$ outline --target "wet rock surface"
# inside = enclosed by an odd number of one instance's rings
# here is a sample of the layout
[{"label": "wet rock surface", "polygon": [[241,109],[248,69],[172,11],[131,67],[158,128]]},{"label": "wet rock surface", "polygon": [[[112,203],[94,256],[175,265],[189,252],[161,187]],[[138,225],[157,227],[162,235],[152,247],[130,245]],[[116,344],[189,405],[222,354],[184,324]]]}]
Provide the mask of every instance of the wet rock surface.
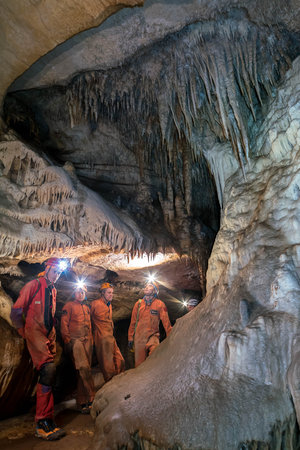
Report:
[{"label": "wet rock surface", "polygon": [[67,433],[65,437],[58,441],[54,442],[49,442],[39,439],[34,436],[35,429],[34,418],[34,414],[29,414],[9,419],[3,420],[0,424],[0,443],[1,449],[6,450],[10,449],[13,450],[49,450],[58,447],[63,450],[67,450],[71,449],[78,450],[85,450],[89,448],[94,432],[94,422],[90,415],[84,415],[75,410],[75,400],[57,406],[55,420],[58,426],[63,428]]},{"label": "wet rock surface", "polygon": [[33,390],[35,386],[37,379],[36,373],[34,373],[32,362],[23,339],[18,334],[15,329],[10,326],[7,322],[0,318],[0,343],[1,341],[0,351],[0,419],[3,419],[21,411],[26,411],[30,402]]}]

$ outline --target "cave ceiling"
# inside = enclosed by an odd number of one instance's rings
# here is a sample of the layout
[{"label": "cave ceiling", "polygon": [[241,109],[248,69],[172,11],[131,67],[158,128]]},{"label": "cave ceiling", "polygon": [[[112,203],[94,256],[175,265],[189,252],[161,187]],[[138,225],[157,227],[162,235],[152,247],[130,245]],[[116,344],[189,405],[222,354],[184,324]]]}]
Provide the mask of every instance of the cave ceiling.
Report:
[{"label": "cave ceiling", "polygon": [[[2,251],[3,273],[17,273],[16,264],[21,260],[38,264],[48,254],[57,252],[69,258],[80,274],[84,263],[93,281],[95,267],[100,270],[98,279],[106,277],[105,271],[110,269],[118,274],[119,283],[137,279],[142,283],[145,270],[134,269],[135,276],[125,274],[124,259],[165,253],[168,268],[168,257],[178,260],[180,276],[172,277],[175,270],[166,271],[177,298],[181,295],[180,289],[201,296],[205,290],[205,272],[222,213],[224,184],[227,178],[240,168],[246,173],[249,160],[257,156],[253,150],[257,131],[284,75],[299,52],[299,5],[292,1],[283,6],[280,1],[152,1],[145,1],[142,7],[125,8],[115,13],[108,8],[102,19],[113,14],[100,24],[81,25],[65,43],[61,32],[52,51],[33,49],[42,56],[15,80],[13,75],[3,104],[4,140],[1,147],[2,177],[1,189],[4,194],[1,206]],[[9,8],[1,7],[14,18],[13,5]],[[127,2],[130,7],[143,2]],[[35,2],[34,7],[43,8],[42,4]],[[178,256],[191,258],[188,263]],[[23,46],[18,39],[18,50]]]}]

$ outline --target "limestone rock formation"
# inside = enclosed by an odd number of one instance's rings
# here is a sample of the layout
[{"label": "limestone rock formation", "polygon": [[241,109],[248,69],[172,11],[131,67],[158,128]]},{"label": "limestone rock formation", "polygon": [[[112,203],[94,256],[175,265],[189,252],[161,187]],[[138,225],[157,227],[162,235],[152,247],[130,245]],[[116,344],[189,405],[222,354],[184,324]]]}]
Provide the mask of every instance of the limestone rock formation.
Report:
[{"label": "limestone rock formation", "polygon": [[118,217],[98,195],[81,185],[72,169],[71,164],[65,164],[64,168],[55,167],[18,141],[9,141],[1,144],[0,151],[2,174],[0,178],[2,194],[1,199],[1,257],[20,257],[39,256],[43,261],[45,252],[49,254],[55,251],[59,251],[66,257],[68,248],[89,246],[89,252],[94,245],[111,248],[119,252],[123,250],[134,253],[145,250],[147,246],[147,240],[131,220],[125,225],[126,218],[120,220],[121,213]]},{"label": "limestone rock formation", "polygon": [[[63,304],[71,298],[77,277],[86,277],[89,300],[98,297],[101,279],[116,281],[114,316],[124,352],[127,346],[126,333],[131,310],[148,275],[156,273],[173,322],[177,319],[171,334],[141,367],[116,377],[99,391],[92,410],[97,425],[93,449],[141,448],[172,448],[212,450],[299,449],[300,392],[299,385],[299,283],[300,103],[299,81],[300,63],[300,7],[298,1],[240,0],[123,0],[110,0],[81,2],[37,0],[11,1],[0,4],[2,70],[0,99],[8,87],[0,120],[0,343],[0,408],[8,415],[21,410],[32,396],[35,375],[22,340],[10,326],[9,309],[23,285],[41,270],[40,263],[52,254],[69,258],[70,268],[58,281],[58,317]],[[207,289],[205,300],[185,317],[181,301],[185,295],[202,298]],[[16,380],[25,372],[24,383],[15,390]],[[99,25],[103,20],[123,6],[129,6]]]},{"label": "limestone rock formation", "polygon": [[73,35],[88,28],[96,26],[121,7],[140,5],[144,2],[137,0],[124,0],[120,1],[114,0],[87,0],[83,8],[81,4],[69,0],[57,1],[25,0],[20,3],[18,0],[13,0],[9,2],[1,2],[0,6],[1,26],[1,41],[0,52],[2,61],[0,91],[1,104],[5,92],[9,85],[33,63],[40,57]]},{"label": "limestone rock formation", "polygon": [[17,331],[13,328],[0,316],[0,340],[1,344],[0,349],[0,419],[6,418],[18,412],[27,410],[37,379],[36,374],[33,370],[32,362],[29,354],[25,346],[24,340],[18,335]]},{"label": "limestone rock formation", "polygon": [[9,325],[12,325],[11,321],[10,316],[11,307],[13,303],[12,300],[3,289],[1,285],[0,286],[0,317],[6,321]]},{"label": "limestone rock formation", "polygon": [[257,141],[257,157],[248,165],[245,179],[240,170],[227,179],[225,189],[224,211],[220,230],[210,260],[208,272],[208,293],[205,299],[193,312],[178,320],[169,337],[139,368],[117,377],[97,394],[93,409],[97,429],[93,449],[126,448],[134,448],[134,441],[139,443],[140,448],[190,448],[213,449],[296,448],[297,434],[296,413],[299,418],[299,351],[297,347],[299,332],[300,264],[299,255],[300,133],[300,91],[299,81],[300,59],[298,58],[279,91],[260,130]]}]

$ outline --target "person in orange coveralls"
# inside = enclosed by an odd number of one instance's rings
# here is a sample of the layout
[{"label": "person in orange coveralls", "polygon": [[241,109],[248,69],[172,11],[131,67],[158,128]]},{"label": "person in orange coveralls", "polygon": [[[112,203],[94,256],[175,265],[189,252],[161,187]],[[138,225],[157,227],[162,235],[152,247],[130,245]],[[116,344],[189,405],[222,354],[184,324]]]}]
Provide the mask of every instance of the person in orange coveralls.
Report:
[{"label": "person in orange coveralls", "polygon": [[139,366],[154,350],[159,344],[159,324],[161,319],[167,335],[168,336],[172,328],[168,315],[167,309],[164,303],[157,298],[159,291],[157,283],[153,282],[148,282],[144,289],[144,297],[136,302],[133,309],[128,334],[128,346],[131,350],[134,345],[135,359],[135,367]]},{"label": "person in orange coveralls", "polygon": [[36,393],[36,413],[35,417],[36,425],[36,436],[46,440],[56,440],[66,435],[65,431],[57,426],[54,421],[54,403],[52,389],[55,379],[55,368],[54,359],[56,352],[56,331],[54,325],[54,318],[56,307],[56,290],[54,286],[65,267],[60,265],[66,262],[53,257],[46,261],[45,266],[45,272],[39,273],[39,279],[35,279],[27,283],[22,289],[18,298],[11,311],[11,320],[21,336],[26,339],[27,346],[32,359],[33,363],[39,374],[39,378]]},{"label": "person in orange coveralls", "polygon": [[75,300],[66,303],[62,310],[61,325],[61,333],[66,349],[71,355],[73,363],[77,372],[77,391],[76,395],[77,405],[83,414],[89,414],[91,406],[94,399],[95,391],[91,370],[92,355],[93,349],[93,343],[90,313],[90,306],[85,302],[86,298],[87,289],[85,284],[79,282],[75,290]]},{"label": "person in orange coveralls", "polygon": [[186,307],[189,313],[191,311],[198,305],[199,301],[199,300],[192,298],[187,301]]},{"label": "person in orange coveralls", "polygon": [[101,297],[98,299],[93,301],[91,305],[91,315],[95,348],[98,362],[106,383],[108,381],[114,376],[124,371],[125,367],[124,359],[118,347],[113,334],[114,325],[112,319],[112,307],[111,303],[113,298],[114,289],[110,283],[106,282],[100,286]]}]

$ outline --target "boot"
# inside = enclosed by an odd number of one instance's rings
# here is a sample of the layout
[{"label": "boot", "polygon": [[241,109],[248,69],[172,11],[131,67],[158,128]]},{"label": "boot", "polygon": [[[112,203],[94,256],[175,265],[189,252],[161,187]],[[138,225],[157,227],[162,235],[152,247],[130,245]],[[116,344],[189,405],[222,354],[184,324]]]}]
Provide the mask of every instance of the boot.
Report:
[{"label": "boot", "polygon": [[42,439],[49,441],[60,439],[62,437],[66,434],[64,430],[57,427],[52,419],[46,418],[48,419],[42,419],[37,421],[35,436]]}]

